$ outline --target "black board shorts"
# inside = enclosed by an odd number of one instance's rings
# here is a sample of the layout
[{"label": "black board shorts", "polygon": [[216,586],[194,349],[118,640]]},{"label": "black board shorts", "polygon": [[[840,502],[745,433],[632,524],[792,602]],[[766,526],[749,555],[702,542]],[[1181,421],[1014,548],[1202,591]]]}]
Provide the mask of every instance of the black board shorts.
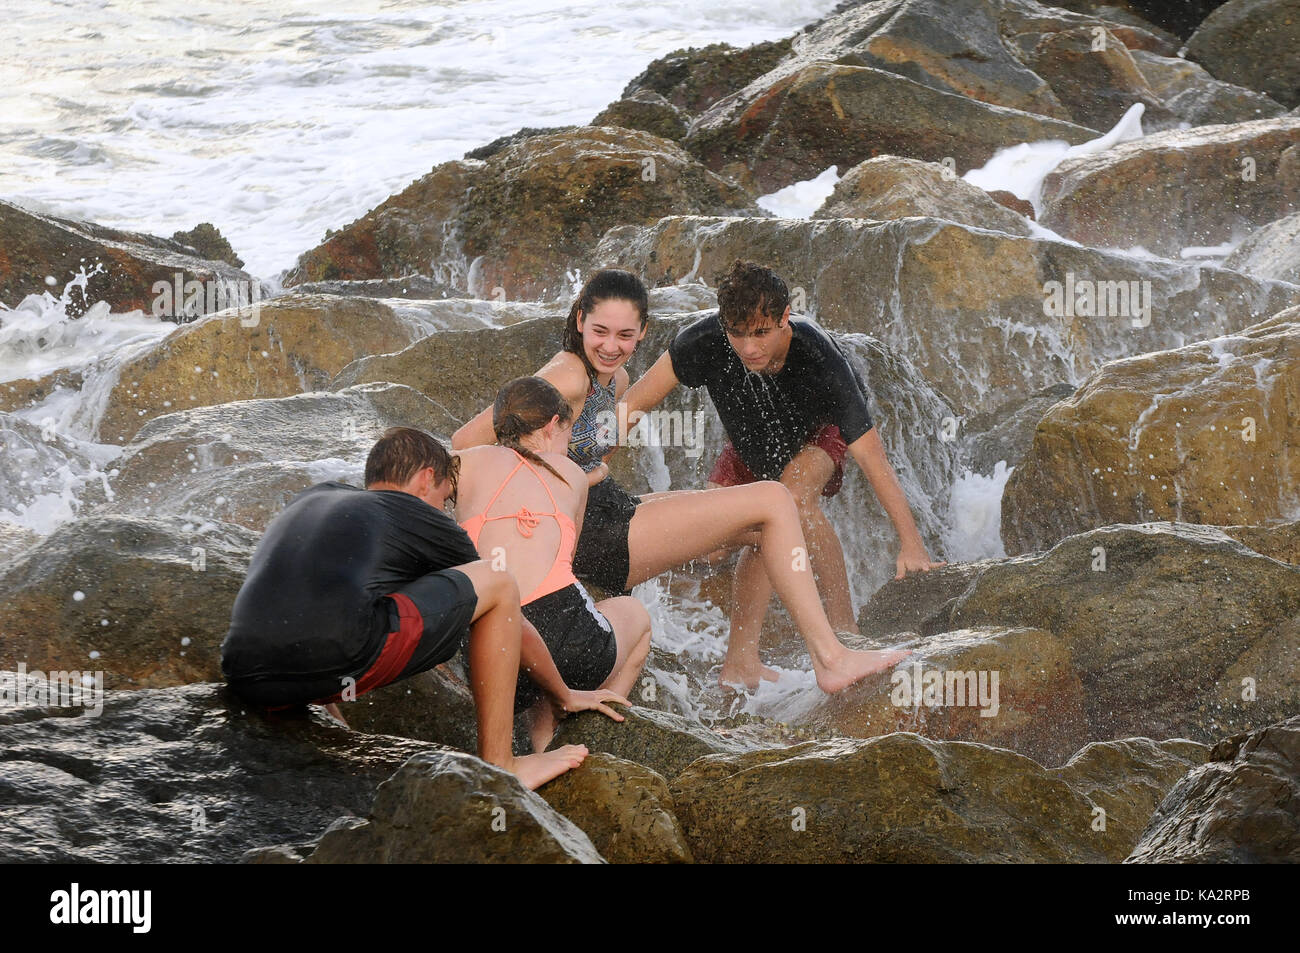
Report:
[{"label": "black board shorts", "polygon": [[627,595],[630,591],[627,584],[630,571],[629,526],[641,499],[626,492],[611,476],[589,489],[581,533],[576,545],[572,566],[575,576],[600,588],[611,595]]},{"label": "black board shorts", "polygon": [[343,671],[313,673],[309,676],[265,673],[252,677],[227,676],[231,689],[243,699],[270,711],[309,703],[323,704],[352,700],[369,691],[423,672],[451,658],[468,640],[478,597],[468,576],[452,568],[422,576],[380,600],[375,611],[386,614],[386,634],[377,657]]},{"label": "black board shorts", "polygon": [[[613,671],[617,658],[617,644],[612,625],[596,608],[590,596],[578,582],[523,605],[523,614],[534,626],[549,649],[557,669],[569,688],[582,691],[594,690],[606,681]],[[521,670],[516,689],[515,710],[531,707],[544,692]]]}]

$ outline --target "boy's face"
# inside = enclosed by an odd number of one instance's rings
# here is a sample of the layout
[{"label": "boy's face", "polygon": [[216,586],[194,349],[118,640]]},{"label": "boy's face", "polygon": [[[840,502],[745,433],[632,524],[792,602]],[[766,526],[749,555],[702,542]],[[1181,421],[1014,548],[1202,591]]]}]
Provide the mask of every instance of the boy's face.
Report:
[{"label": "boy's face", "polygon": [[788,306],[783,315],[775,319],[756,310],[743,326],[725,326],[725,332],[729,343],[746,369],[756,373],[772,373],[783,364],[790,340],[789,311]]}]

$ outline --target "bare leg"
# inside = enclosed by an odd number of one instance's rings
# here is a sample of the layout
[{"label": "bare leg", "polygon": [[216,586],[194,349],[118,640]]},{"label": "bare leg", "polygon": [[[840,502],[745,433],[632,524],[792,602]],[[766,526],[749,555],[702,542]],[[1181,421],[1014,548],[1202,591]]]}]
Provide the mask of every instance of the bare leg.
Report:
[{"label": "bare leg", "polygon": [[768,611],[773,590],[760,556],[751,546],[742,551],[735,570],[730,631],[726,655],[719,676],[720,683],[727,685],[742,685],[752,690],[758,687],[760,680],[777,681],[779,673],[761,663],[759,649],[763,622]]},{"label": "bare leg", "polygon": [[810,566],[795,503],[787,488],[773,480],[740,486],[685,492],[667,498],[650,500],[638,507],[630,527],[629,542],[631,561],[629,584],[636,584],[724,544],[733,542],[746,530],[758,528],[762,534],[761,555],[768,575],[809,648],[820,688],[831,694],[873,673],[884,670],[909,653],[902,652],[855,652],[838,642],[822,608]]},{"label": "bare leg", "polygon": [[484,760],[514,773],[527,788],[534,789],[582,763],[588,752],[584,745],[568,745],[549,752],[516,757],[512,753],[514,690],[519,671],[520,633],[521,615],[517,585],[512,574],[493,570],[489,561],[482,560],[458,567],[473,583],[478,600],[472,625],[469,649],[472,692],[476,706],[479,756]]},{"label": "bare leg", "polygon": [[617,658],[611,674],[600,687],[628,698],[649,653],[651,638],[651,625],[649,615],[640,601],[632,597],[618,597],[604,600],[596,604],[597,609],[606,617],[614,629],[618,650]]}]

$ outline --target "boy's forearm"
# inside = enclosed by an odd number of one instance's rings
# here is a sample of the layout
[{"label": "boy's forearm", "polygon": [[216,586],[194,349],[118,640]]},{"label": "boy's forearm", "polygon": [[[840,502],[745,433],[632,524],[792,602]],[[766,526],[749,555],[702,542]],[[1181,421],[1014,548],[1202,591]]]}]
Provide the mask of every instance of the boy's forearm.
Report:
[{"label": "boy's forearm", "polygon": [[894,527],[904,548],[918,547],[924,551],[925,546],[895,471],[886,456],[879,437],[874,427],[851,447],[852,454],[862,469]]}]

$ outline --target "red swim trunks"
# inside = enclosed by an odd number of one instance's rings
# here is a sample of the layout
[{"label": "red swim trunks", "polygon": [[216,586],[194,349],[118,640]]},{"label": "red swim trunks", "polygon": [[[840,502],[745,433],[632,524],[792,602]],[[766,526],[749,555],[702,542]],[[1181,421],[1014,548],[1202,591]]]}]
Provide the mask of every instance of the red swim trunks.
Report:
[{"label": "red swim trunks", "polygon": [[[833,497],[841,490],[844,474],[843,463],[847,448],[838,426],[827,424],[814,433],[805,446],[818,446],[830,456],[834,465],[834,472],[821,493],[825,497]],[[755,482],[759,479],[742,460],[732,444],[728,441],[708,477],[708,482],[721,486],[734,486]]]},{"label": "red swim trunks", "polygon": [[[400,593],[393,593],[388,597],[397,605],[400,622],[399,628],[389,634],[376,662],[358,678],[350,694],[352,700],[367,692],[391,683],[401,675],[424,636],[425,626],[421,613],[409,597]],[[331,696],[316,700],[315,704],[330,704],[344,700],[341,691]]]}]

